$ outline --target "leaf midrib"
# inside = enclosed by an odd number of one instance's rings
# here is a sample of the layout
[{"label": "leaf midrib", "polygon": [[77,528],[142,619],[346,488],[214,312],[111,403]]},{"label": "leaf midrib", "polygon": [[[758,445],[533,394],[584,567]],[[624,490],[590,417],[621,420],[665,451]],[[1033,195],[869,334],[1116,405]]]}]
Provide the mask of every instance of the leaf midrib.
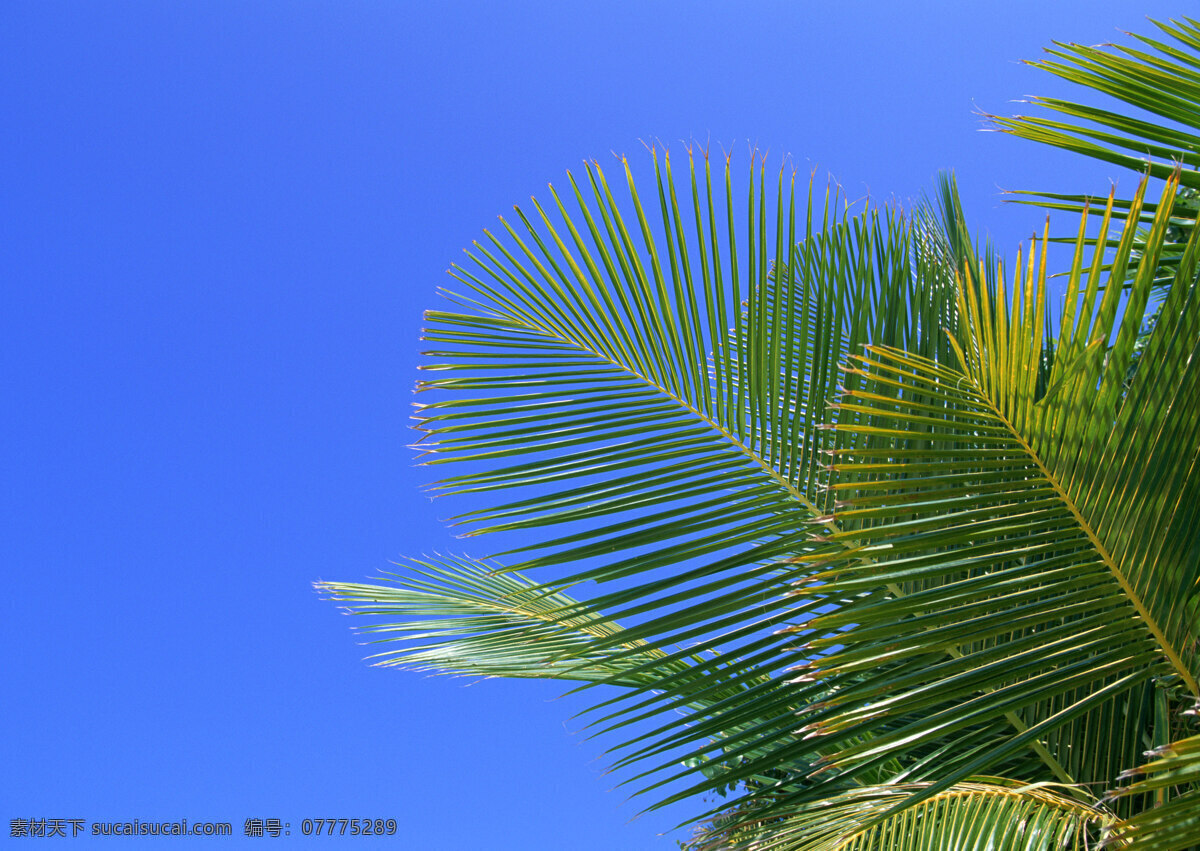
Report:
[{"label": "leaf midrib", "polygon": [[817,507],[784,476],[779,473],[769,462],[738,438],[730,431],[682,397],[664,387],[652,378],[623,362],[615,360],[575,337],[565,335],[550,329],[530,324],[527,319],[510,316],[510,318],[526,328],[567,343],[582,352],[611,365],[651,387],[686,411],[725,439],[727,443],[760,468],[772,480],[802,505],[816,518],[821,514]]},{"label": "leaf midrib", "polygon": [[1040,456],[1030,445],[1020,432],[982,389],[973,376],[964,374],[997,419],[1002,422],[1029,457],[1066,507],[1085,534],[1158,644],[1166,657],[1194,696],[1200,697],[1200,687],[1177,651],[1101,540],[1092,525],[1083,515],[1055,475],[1047,468]]}]

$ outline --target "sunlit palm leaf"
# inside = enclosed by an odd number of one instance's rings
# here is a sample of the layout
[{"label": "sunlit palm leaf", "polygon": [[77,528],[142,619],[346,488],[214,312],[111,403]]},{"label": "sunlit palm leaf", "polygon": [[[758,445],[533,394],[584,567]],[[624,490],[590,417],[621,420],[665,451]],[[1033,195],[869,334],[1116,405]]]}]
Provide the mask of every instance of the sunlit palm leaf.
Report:
[{"label": "sunlit palm leaf", "polygon": [[1120,797],[1135,795],[1154,795],[1162,801],[1161,805],[1138,814],[1119,826],[1110,839],[1109,846],[1139,851],[1162,851],[1166,849],[1181,849],[1200,845],[1200,736],[1192,736],[1156,749],[1148,754],[1153,760],[1127,773],[1136,780],[1130,786],[1117,790]]},{"label": "sunlit palm leaf", "polygon": [[[715,185],[707,153],[677,179],[669,156],[653,156],[654,180],[644,203],[625,160],[622,203],[597,164],[475,245],[457,278],[456,307],[429,313],[427,403],[417,406],[426,464],[455,466],[437,489],[481,502],[457,518],[467,536],[516,532],[505,562],[426,558],[380,583],[318,583],[352,613],[371,616],[379,663],[468,675],[551,678],[618,688],[599,696],[590,719],[594,731],[623,734],[612,760],[643,793],[688,777],[688,785],[654,806],[706,792],[737,793],[714,809],[696,848],[807,851],[1090,848],[1104,832],[1110,847],[1181,848],[1199,841],[1196,742],[1178,714],[1200,695],[1200,316],[1194,198],[1200,179],[1175,164],[1200,165],[1200,23],[1158,24],[1172,44],[1141,37],[1138,49],[1058,45],[1042,68],[1157,115],[1149,120],[1063,100],[1038,100],[1055,116],[996,119],[1003,130],[1169,179],[1157,205],[1133,199],[1040,194],[1037,203],[1099,217],[1097,234],[1081,222],[1058,325],[1051,325],[1044,240],[1008,278],[991,251],[972,244],[951,181],[942,183],[941,220],[927,206],[908,218],[889,208],[850,215],[836,193],[797,203],[793,175],[770,181],[754,156],[746,188],[735,193],[729,158]],[[1156,328],[1140,334],[1156,286],[1163,295]],[[1127,768],[1139,779],[1101,800]]]},{"label": "sunlit palm leaf", "polygon": [[[1200,25],[1188,18],[1166,23],[1152,22],[1172,40],[1168,44],[1143,35],[1130,34],[1151,51],[1120,45],[1088,46],[1058,43],[1047,51],[1053,59],[1029,63],[1071,82],[1098,91],[1167,121],[1162,124],[1075,102],[1051,98],[1032,98],[1032,102],[1065,117],[1066,121],[1024,116],[1009,118],[991,116],[1001,128],[1012,134],[1105,160],[1143,173],[1149,167],[1152,174],[1165,179],[1171,175],[1175,163],[1191,166],[1200,165],[1200,125]],[[1200,173],[1185,171],[1180,178],[1182,186],[1200,188]]]},{"label": "sunlit palm leaf", "polygon": [[[841,213],[836,195],[826,201],[824,230],[814,230],[810,193],[808,231],[797,233],[794,187],[781,175],[774,191],[776,213],[768,217],[766,183],[756,162],[746,204],[735,203],[727,159],[724,192],[714,191],[707,161],[688,172],[689,216],[682,212],[671,163],[656,160],[658,217],[643,206],[628,165],[625,170],[633,217],[623,215],[599,166],[589,165],[583,187],[571,179],[574,212],[552,191],[557,217],[536,203],[534,221],[517,211],[522,225],[471,253],[479,268],[454,270],[471,295],[459,298],[468,311],[430,313],[435,377],[420,389],[454,392],[419,409],[431,465],[454,461],[487,462],[488,468],[451,477],[440,485],[445,491],[478,493],[534,485],[538,493],[462,516],[475,533],[567,526],[532,545],[514,548],[518,570],[569,564],[576,570],[560,583],[633,579],[640,584],[589,601],[615,618],[638,618],[633,635],[670,643],[728,634],[727,625],[749,617],[763,628],[774,617],[763,605],[779,599],[787,571],[759,567],[804,548],[820,509],[821,455],[837,438],[817,429],[837,382],[837,363],[846,352],[880,334],[902,346],[938,338],[937,328],[914,314],[903,323],[888,321],[920,300],[936,312],[951,292],[944,267],[929,284],[913,268],[934,263],[912,245],[908,222],[874,212],[855,218]],[[717,595],[719,602],[691,613],[678,607]]]},{"label": "sunlit palm leaf", "polygon": [[[1162,682],[1195,694],[1200,428],[1200,306],[1190,284],[1196,249],[1190,246],[1133,383],[1125,382],[1176,186],[1168,184],[1125,305],[1119,288],[1135,244],[1127,229],[1110,269],[1098,252],[1088,265],[1082,230],[1060,331],[1048,333],[1045,262],[1019,263],[1009,297],[1004,273],[978,266],[948,185],[946,234],[879,213],[827,217],[794,247],[796,212],[781,178],[771,219],[760,168],[753,173],[740,243],[728,173],[721,222],[710,179],[690,175],[695,240],[687,238],[669,162],[657,179],[662,229],[655,234],[626,169],[636,226],[627,226],[599,168],[588,168],[591,200],[572,182],[578,213],[543,214],[477,254],[480,270],[455,275],[470,289],[462,311],[432,314],[437,377],[421,388],[447,392],[420,410],[432,463],[467,462],[473,469],[444,481],[444,490],[480,494],[534,485],[523,498],[463,515],[475,532],[557,528],[509,571],[570,565],[572,573],[540,583],[458,562],[387,595],[374,585],[325,585],[366,613],[398,615],[399,660],[454,671],[524,677],[540,666],[546,676],[624,687],[624,694],[599,704],[592,724],[603,732],[640,730],[614,752],[645,792],[690,775],[694,784],[658,805],[705,791],[743,788],[740,817],[773,820],[823,800],[889,784],[903,794],[879,793],[886,807],[927,802],[979,774],[1065,783],[1109,783],[1155,730]],[[619,582],[588,600],[562,593],[588,580]],[[964,260],[961,286],[950,274]]]},{"label": "sunlit palm leaf", "polygon": [[[1063,120],[1027,115],[989,117],[999,129],[1025,139],[1044,143],[1165,179],[1179,163],[1190,168],[1179,175],[1181,189],[1176,205],[1176,215],[1159,256],[1157,285],[1169,286],[1200,204],[1200,126],[1200,24],[1189,18],[1165,23],[1151,21],[1168,40],[1130,33],[1139,46],[1060,44],[1047,51],[1053,59],[1029,63],[1063,79],[1115,99],[1155,117],[1146,119],[1074,101],[1036,97],[1031,102],[1059,115]],[[1105,200],[1095,195],[1024,191],[1013,193],[1019,201],[1048,208],[1101,215]],[[1157,211],[1153,204],[1143,205],[1138,220],[1147,224]],[[1129,201],[1116,203],[1113,213],[1119,219],[1127,214]],[[1136,253],[1132,267],[1140,266]]]},{"label": "sunlit palm leaf", "polygon": [[[1061,781],[1092,781],[1067,773],[1067,752],[1110,739],[1109,730],[1080,731],[1057,758],[1043,737],[1116,701],[1126,716],[1152,677],[1176,677],[1195,695],[1200,481],[1194,473],[1200,454],[1200,304],[1190,284],[1196,249],[1193,243],[1164,308],[1164,320],[1126,397],[1124,373],[1152,277],[1149,266],[1136,281],[1122,321],[1117,324],[1118,288],[1107,288],[1099,301],[1094,274],[1085,284],[1077,263],[1047,392],[1037,397],[1045,271],[1031,263],[1014,280],[1011,304],[1002,287],[963,286],[960,310],[971,318],[962,341],[961,369],[892,349],[872,346],[851,371],[866,379],[858,390],[848,390],[837,409],[893,420],[874,427],[892,446],[847,454],[834,465],[841,475],[835,487],[848,504],[836,513],[842,527],[830,540],[851,549],[803,559],[821,567],[797,592],[814,597],[889,589],[889,595],[834,609],[794,629],[841,631],[807,641],[808,652],[818,654],[800,679],[835,687],[835,695],[808,709],[803,733],[819,744],[870,733],[818,762],[848,778],[887,759],[941,743],[963,753],[979,742],[978,722],[1003,717],[1012,719],[1014,732],[986,743],[967,760],[942,760],[926,796],[979,772],[990,772],[1020,748],[1041,749]],[[1160,244],[1174,185],[1168,183],[1150,244]],[[1119,280],[1133,241],[1127,233],[1112,274]]]},{"label": "sunlit palm leaf", "polygon": [[[395,658],[467,672],[524,675],[538,662],[552,676],[638,688],[616,713],[597,715],[596,726],[620,729],[670,708],[719,713],[722,727],[708,742],[787,733],[796,712],[782,670],[795,660],[783,651],[795,642],[777,627],[806,608],[785,595],[800,569],[779,559],[812,550],[812,531],[828,529],[827,451],[865,440],[822,429],[845,355],[873,340],[947,358],[949,349],[941,329],[958,321],[953,298],[954,250],[936,233],[887,210],[846,215],[835,192],[821,207],[809,192],[806,227],[799,232],[792,188],[781,176],[770,217],[761,166],[752,171],[747,203],[735,203],[727,160],[724,195],[714,191],[706,160],[689,174],[690,222],[681,215],[669,159],[656,169],[662,228],[655,233],[626,166],[633,218],[626,222],[599,167],[589,166],[585,191],[572,180],[573,212],[552,191],[558,216],[539,214],[476,252],[477,270],[455,269],[470,295],[456,297],[464,311],[431,313],[432,369],[444,376],[422,383],[441,397],[419,409],[430,463],[468,462],[473,470],[443,481],[445,491],[478,494],[533,485],[525,498],[463,515],[473,532],[559,528],[514,568],[525,570],[570,563],[574,574],[520,593],[538,612],[471,614],[445,602],[491,580],[460,565],[384,599],[377,586],[330,584],[325,589],[371,602],[359,611],[416,616],[386,628],[417,642]],[[805,769],[805,761],[727,777],[705,757],[705,789],[743,780],[762,784]],[[561,595],[561,588],[588,580],[624,580],[618,588],[583,602]],[[671,732],[630,742],[632,749],[667,755]],[[513,653],[513,636],[537,636],[537,651]],[[508,593],[497,585],[489,591],[492,606]]]},{"label": "sunlit palm leaf", "polygon": [[921,784],[899,784],[883,787],[864,787],[774,816],[764,822],[744,821],[736,828],[725,830],[714,824],[693,843],[694,851],[934,851],[1081,851],[1095,847],[1095,840],[1114,820],[1111,816],[1049,789],[1025,787],[993,781],[963,783],[929,797],[915,807],[895,813],[895,805],[923,790]]},{"label": "sunlit palm leaf", "polygon": [[[446,557],[405,562],[403,572],[381,576],[387,583],[318,582],[315,587],[352,614],[372,617],[372,621],[358,630],[386,648],[371,657],[377,665],[398,665],[421,671],[503,677],[606,681],[625,686],[650,686],[664,673],[656,668],[666,654],[638,642],[628,646],[634,652],[615,663],[612,653],[595,653],[590,647],[597,638],[619,636],[619,626],[590,616],[563,616],[562,612],[576,608],[576,601],[562,592],[548,592],[516,572],[500,572],[500,565],[487,566],[462,558]],[[687,670],[688,662],[665,663],[666,669]]]}]

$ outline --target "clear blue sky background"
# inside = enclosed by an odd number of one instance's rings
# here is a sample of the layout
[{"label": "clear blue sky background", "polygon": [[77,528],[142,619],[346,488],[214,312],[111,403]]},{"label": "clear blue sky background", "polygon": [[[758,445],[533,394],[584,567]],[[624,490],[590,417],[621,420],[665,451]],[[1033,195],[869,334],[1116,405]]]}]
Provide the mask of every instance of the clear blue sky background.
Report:
[{"label": "clear blue sky background", "polygon": [[431,505],[418,489],[433,476],[413,465],[408,426],[422,309],[435,305],[444,270],[485,225],[586,158],[640,152],[643,137],[759,146],[832,171],[851,193],[909,200],[932,188],[937,169],[956,167],[970,219],[1007,250],[1039,224],[1037,213],[1000,205],[998,187],[1105,191],[1110,168],[981,131],[976,109],[1005,112],[1021,94],[1066,92],[1054,78],[1020,65],[1055,38],[1095,43],[1189,9],[1153,0],[957,2],[426,3],[406,2],[8,2],[0,10],[0,447],[0,562],[3,566],[0,770],[2,836],[12,818],[227,821],[276,817],[292,823],[290,840],[191,840],[194,845],[270,844],[329,847],[296,835],[303,817],[395,817],[405,838],[391,847],[542,851],[674,848],[660,836],[689,810],[639,818],[603,771],[599,744],[568,734],[566,719],[581,706],[551,684],[453,681],[367,667],[344,618],[310,589],[312,579],[364,579],[401,555],[463,548],[438,523],[452,508]]}]

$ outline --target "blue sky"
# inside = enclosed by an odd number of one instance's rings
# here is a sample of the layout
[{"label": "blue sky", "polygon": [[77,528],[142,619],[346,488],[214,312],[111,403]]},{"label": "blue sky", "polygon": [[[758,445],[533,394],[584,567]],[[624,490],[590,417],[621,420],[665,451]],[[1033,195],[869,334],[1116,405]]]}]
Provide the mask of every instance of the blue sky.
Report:
[{"label": "blue sky", "polygon": [[[1008,112],[1020,95],[1066,93],[1063,83],[1020,64],[1054,39],[1098,43],[1187,9],[1154,1],[754,3],[63,2],[13,0],[0,11],[0,259],[0,370],[3,464],[0,545],[7,579],[0,617],[6,660],[0,679],[0,817],[13,818],[228,821],[275,817],[293,824],[288,846],[328,846],[296,835],[302,818],[396,818],[407,848],[661,849],[686,808],[639,818],[569,717],[583,705],[552,684],[454,681],[368,667],[345,619],[311,591],[313,579],[365,579],[402,555],[465,548],[439,522],[454,509],[432,505],[420,490],[434,475],[414,465],[409,426],[422,309],[435,306],[446,268],[485,226],[587,158],[642,153],[641,139],[710,141],[743,150],[748,143],[832,172],[853,196],[908,200],[931,190],[938,169],[956,168],[970,221],[1008,251],[1039,224],[1038,213],[1001,205],[999,187],[1105,191],[1112,169],[986,132],[976,111]],[[286,840],[193,840],[227,845]]]}]

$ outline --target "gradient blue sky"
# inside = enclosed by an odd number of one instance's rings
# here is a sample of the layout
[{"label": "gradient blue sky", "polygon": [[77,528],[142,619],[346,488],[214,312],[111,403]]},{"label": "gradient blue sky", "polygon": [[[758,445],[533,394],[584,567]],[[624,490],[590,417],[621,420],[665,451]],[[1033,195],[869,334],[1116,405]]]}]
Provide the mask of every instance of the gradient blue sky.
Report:
[{"label": "gradient blue sky", "polygon": [[453,509],[431,505],[418,488],[432,478],[406,449],[422,309],[433,306],[447,266],[484,226],[586,158],[641,152],[640,138],[759,146],[832,171],[851,193],[910,200],[931,189],[938,169],[956,167],[970,220],[1007,250],[1039,224],[1037,213],[1000,205],[999,187],[1105,191],[1111,169],[981,131],[977,109],[1004,113],[1021,94],[1066,92],[1054,78],[1020,65],[1055,38],[1095,43],[1188,9],[1184,4],[1121,1],[616,3],[208,2],[103,3],[8,0],[0,11],[0,427],[3,433],[0,557],[7,578],[0,613],[5,662],[0,670],[0,837],[12,818],[227,821],[276,817],[293,824],[290,840],[192,840],[192,844],[327,847],[338,840],[299,838],[299,820],[312,817],[397,818],[406,849],[673,849],[664,832],[688,809],[639,818],[603,771],[599,745],[567,732],[579,703],[551,684],[453,681],[367,667],[346,620],[310,590],[313,579],[364,579],[402,555],[463,548],[438,522]]}]

